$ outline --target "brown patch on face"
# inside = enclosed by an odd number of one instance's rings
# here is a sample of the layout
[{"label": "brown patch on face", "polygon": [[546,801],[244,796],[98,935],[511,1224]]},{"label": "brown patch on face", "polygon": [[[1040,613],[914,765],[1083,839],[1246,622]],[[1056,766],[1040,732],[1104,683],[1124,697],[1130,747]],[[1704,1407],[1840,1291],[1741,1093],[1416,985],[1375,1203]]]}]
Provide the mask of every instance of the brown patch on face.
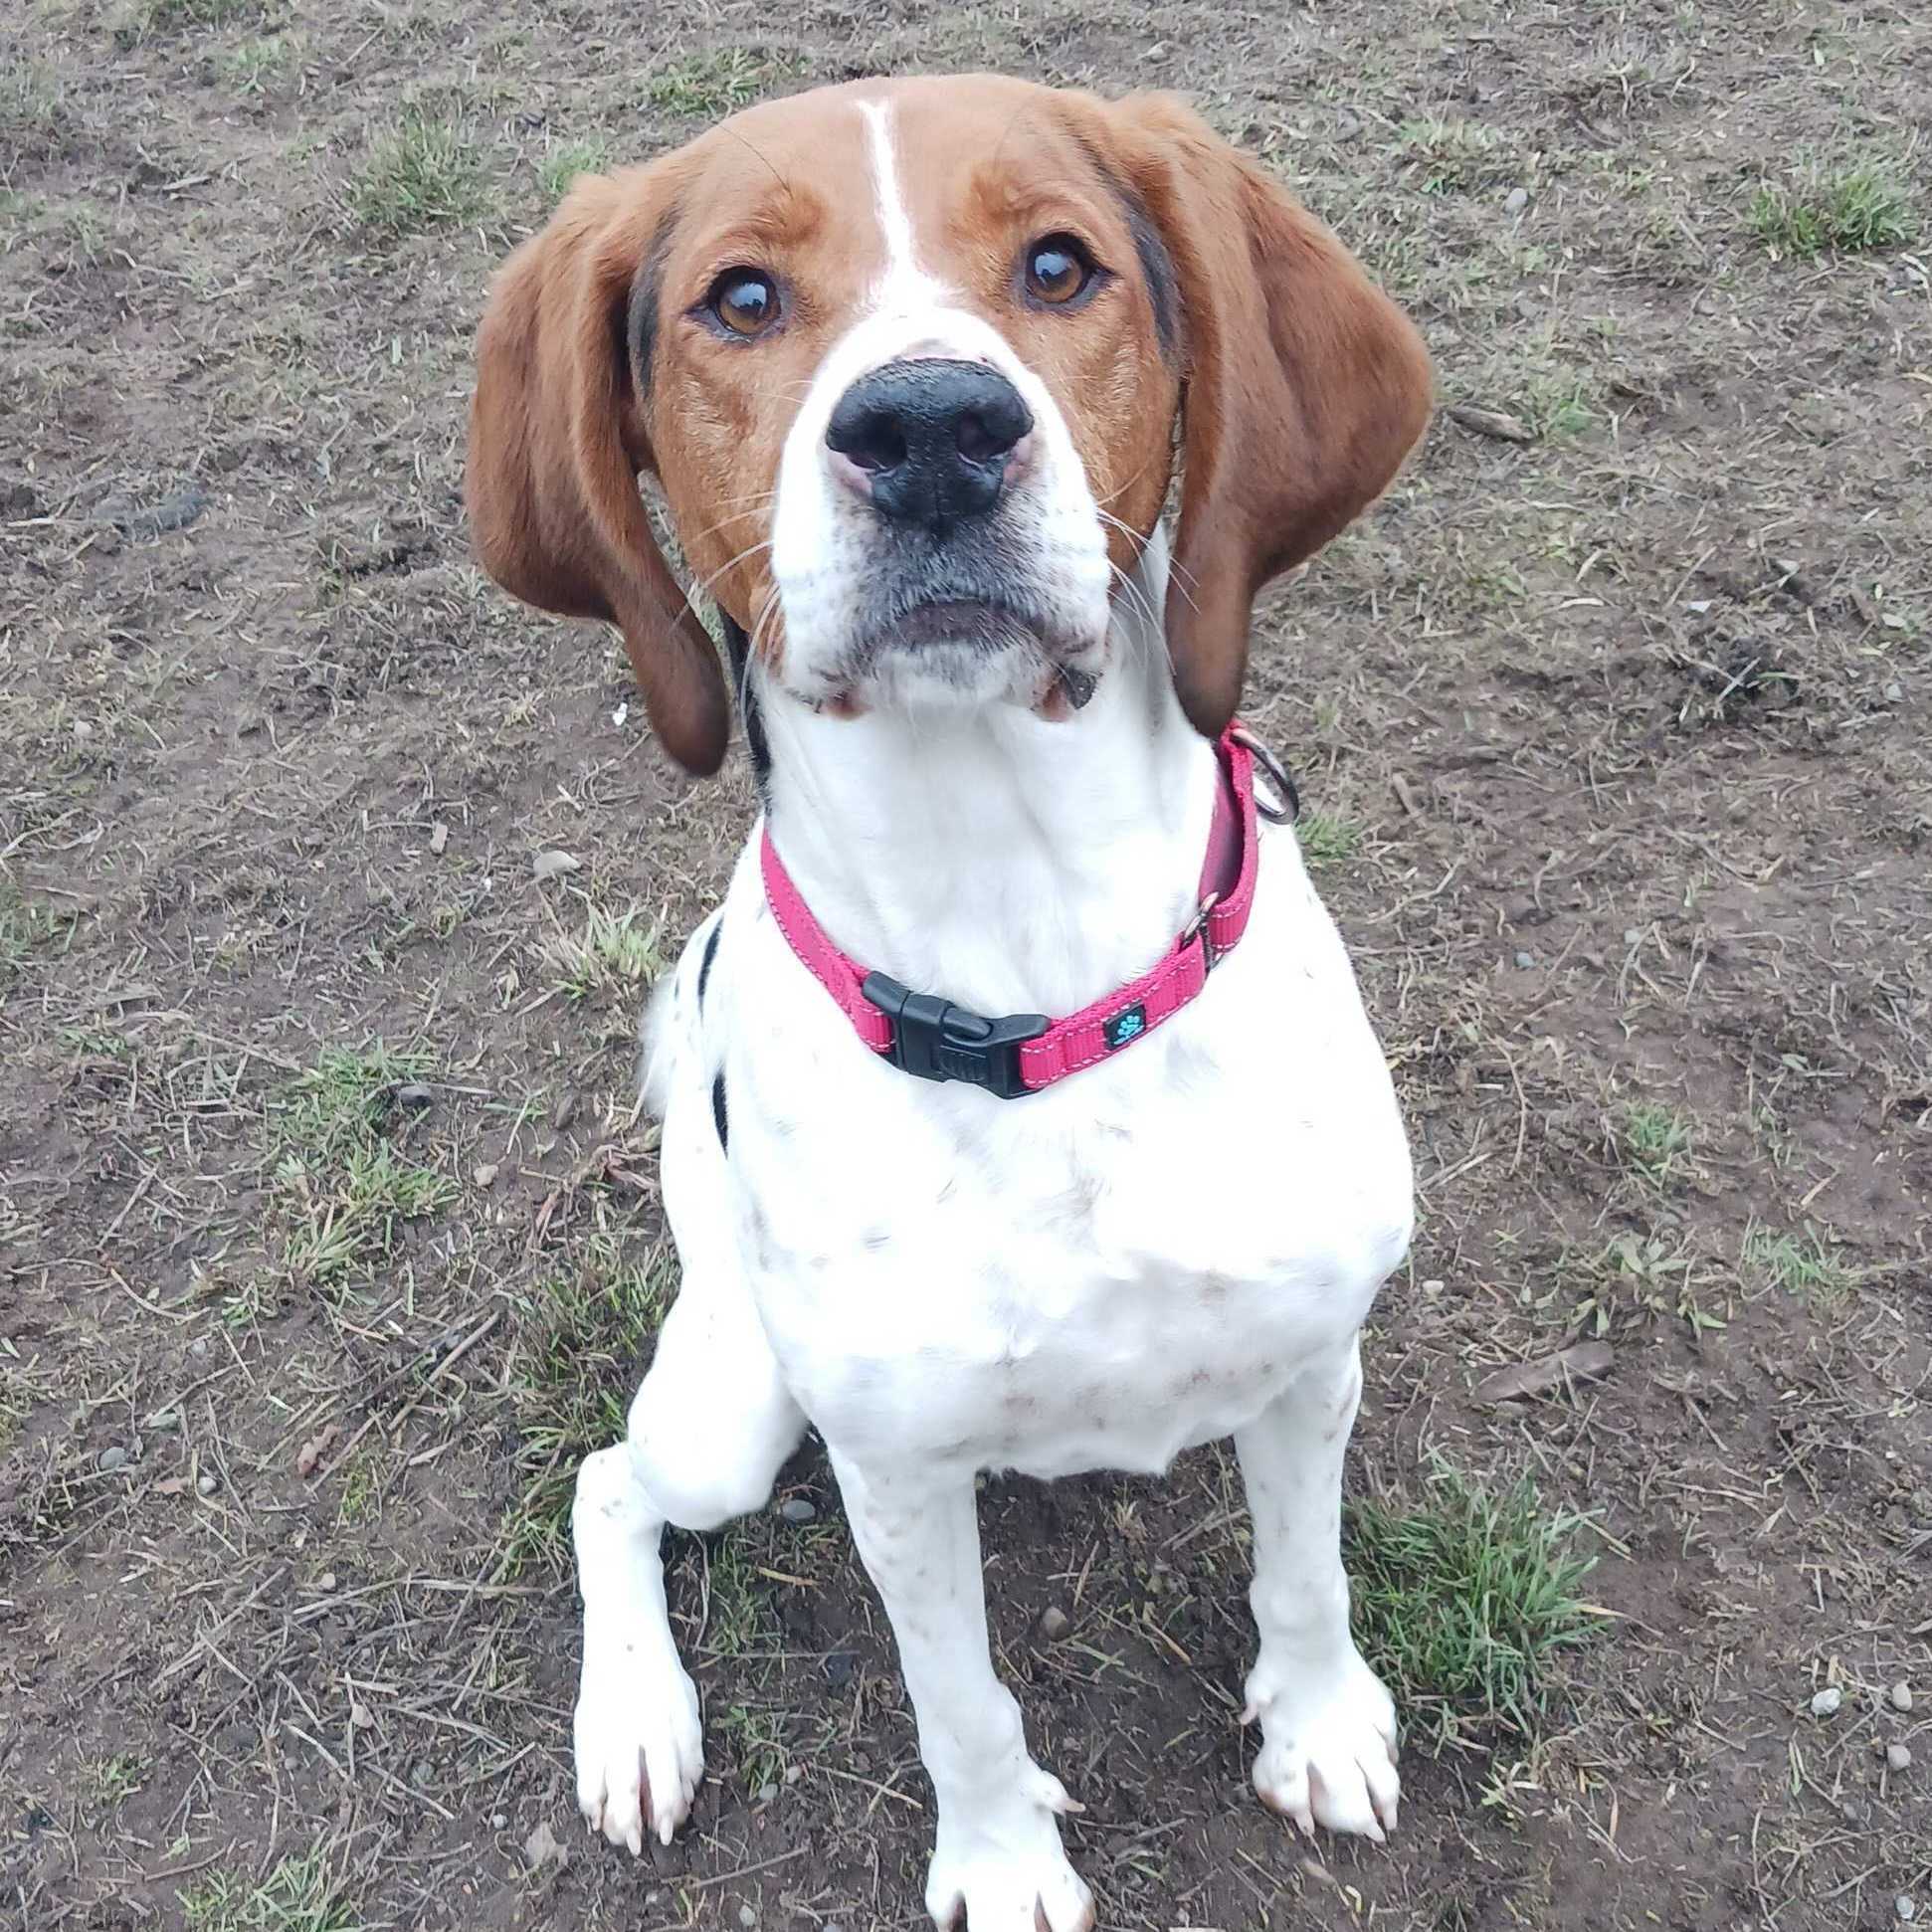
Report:
[{"label": "brown patch on face", "polygon": [[[1109,555],[1118,568],[1129,569],[1158,518],[1170,479],[1180,372],[1161,352],[1155,304],[1120,189],[1100,163],[1107,106],[1092,98],[1019,83],[977,79],[904,83],[894,94],[893,134],[915,239],[932,254],[921,266],[956,289],[962,306],[991,322],[1046,385],[1067,427],[1097,505],[1106,515]],[[1034,244],[1063,235],[1082,244],[1096,272],[1084,294],[1065,304],[1044,303],[1026,291],[1025,261]],[[962,169],[961,154],[984,156]]]},{"label": "brown patch on face", "polygon": [[[692,574],[771,661],[782,651],[782,627],[765,550],[785,438],[826,353],[858,316],[867,291],[884,268],[884,242],[875,218],[865,122],[854,91],[842,89],[780,101],[743,113],[691,144],[689,182],[679,201],[676,231],[659,267],[655,344],[646,407],[662,480]],[[735,269],[755,269],[771,277],[778,294],[778,319],[762,334],[742,338],[719,326],[705,306],[720,277]]]}]

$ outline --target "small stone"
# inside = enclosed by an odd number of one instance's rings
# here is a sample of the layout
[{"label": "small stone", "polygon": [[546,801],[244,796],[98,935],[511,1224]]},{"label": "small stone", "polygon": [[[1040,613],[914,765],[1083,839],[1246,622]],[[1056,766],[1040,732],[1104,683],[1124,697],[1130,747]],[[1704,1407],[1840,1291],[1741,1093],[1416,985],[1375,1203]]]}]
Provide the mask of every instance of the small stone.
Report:
[{"label": "small stone", "polygon": [[757,1802],[761,1804],[768,1804],[772,1802],[779,1796],[780,1787],[776,1782],[768,1781],[759,1788],[757,1795]]},{"label": "small stone", "polygon": [[337,1578],[334,1572],[323,1572],[317,1580],[316,1588],[324,1594],[334,1592],[337,1587]]},{"label": "small stone", "polygon": [[145,1418],[142,1426],[160,1433],[168,1433],[179,1429],[181,1421],[180,1413],[177,1409],[165,1408],[154,1412]]},{"label": "small stone", "polygon": [[560,1132],[568,1128],[576,1115],[580,1099],[575,1091],[566,1091],[555,1104],[551,1118],[552,1128]]},{"label": "small stone", "polygon": [[1916,1902],[1910,1894],[1899,1894],[1894,1901],[1895,1916],[1900,1922],[1909,1923],[1916,1918]]},{"label": "small stone", "polygon": [[491,1814],[490,1823],[491,1830],[500,1831],[507,1829],[508,1821],[506,1815],[499,1813]]},{"label": "small stone", "polygon": [[405,1082],[396,1089],[396,1100],[403,1106],[419,1110],[432,1105],[434,1092],[431,1086],[421,1082]]},{"label": "small stone", "polygon": [[1908,1682],[1901,1680],[1892,1685],[1888,1693],[1888,1698],[1892,1708],[1902,1713],[1909,1713],[1913,1708],[1913,1693]]},{"label": "small stone", "polygon": [[204,1472],[197,1477],[197,1491],[203,1498],[215,1495],[219,1486],[217,1477],[211,1472]]},{"label": "small stone", "polygon": [[783,1774],[783,1783],[787,1786],[796,1786],[803,1778],[803,1766],[794,1764],[787,1767]]},{"label": "small stone", "polygon": [[1893,1742],[1886,1747],[1886,1762],[1888,1770],[1895,1772],[1901,1772],[1909,1768],[1912,1762],[1912,1753],[1909,1747],[1903,1743]]},{"label": "small stone", "polygon": [[1511,189],[1504,201],[1503,206],[1505,214],[1511,217],[1519,216],[1527,207],[1529,199],[1528,191],[1520,185]]},{"label": "small stone", "polygon": [[1039,1628],[1042,1638],[1049,1642],[1057,1642],[1065,1637],[1070,1627],[1069,1619],[1059,1606],[1050,1606],[1042,1615],[1039,1621]]},{"label": "small stone", "polygon": [[1904,693],[1902,684],[1894,679],[1884,686],[1883,694],[1887,702],[1898,703],[1903,699]]},{"label": "small stone", "polygon": [[749,1905],[740,1905],[737,1916],[739,1924],[748,1932],[758,1924],[758,1917],[756,1911]]},{"label": "small stone", "polygon": [[532,871],[535,878],[540,882],[579,869],[581,862],[568,853],[558,850],[546,850],[535,855],[532,861]]},{"label": "small stone", "polygon": [[100,1451],[97,1460],[97,1465],[102,1472],[110,1472],[122,1468],[128,1461],[128,1450],[123,1447],[116,1445],[107,1448]]},{"label": "small stone", "polygon": [[433,1768],[427,1760],[418,1760],[410,1767],[410,1781],[417,1789],[427,1789],[433,1781]]},{"label": "small stone", "polygon": [[1518,970],[1530,970],[1535,964],[1535,955],[1530,950],[1520,949],[1514,953],[1514,964]]},{"label": "small stone", "polygon": [[783,1520],[794,1525],[805,1525],[815,1520],[817,1515],[816,1507],[809,1499],[798,1496],[784,1498],[780,1503],[778,1512]]},{"label": "small stone", "polygon": [[532,1871],[540,1871],[552,1863],[560,1868],[568,1862],[568,1849],[559,1841],[547,1821],[541,1821],[525,1838],[523,1848],[525,1859]]},{"label": "small stone", "polygon": [[208,1351],[208,1343],[205,1337],[197,1337],[189,1343],[188,1353],[192,1359],[201,1360],[206,1358]]},{"label": "small stone", "polygon": [[1841,1688],[1832,1685],[1818,1691],[1811,1700],[1811,1710],[1814,1718],[1825,1718],[1835,1715],[1839,1709],[1842,1698]]},{"label": "small stone", "polygon": [[430,837],[430,849],[433,855],[440,856],[447,850],[450,834],[450,829],[446,823],[438,821],[433,824]]},{"label": "small stone", "polygon": [[473,1177],[477,1186],[483,1189],[488,1189],[495,1182],[499,1170],[497,1162],[481,1163],[475,1168]]},{"label": "small stone", "polygon": [[374,1723],[374,1716],[365,1705],[358,1701],[352,1701],[349,1713],[350,1722],[353,1727],[361,1729],[371,1728]]},{"label": "small stone", "polygon": [[1625,946],[1636,946],[1641,943],[1642,936],[1642,929],[1635,927],[1625,928],[1623,938]]}]

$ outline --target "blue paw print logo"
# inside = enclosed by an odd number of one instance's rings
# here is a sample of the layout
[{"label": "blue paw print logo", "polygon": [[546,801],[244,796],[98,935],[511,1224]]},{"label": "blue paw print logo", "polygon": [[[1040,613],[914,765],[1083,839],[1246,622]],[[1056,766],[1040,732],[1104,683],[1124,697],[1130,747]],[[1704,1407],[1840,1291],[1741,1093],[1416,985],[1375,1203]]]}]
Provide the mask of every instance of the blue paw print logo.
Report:
[{"label": "blue paw print logo", "polygon": [[1104,1025],[1103,1036],[1109,1050],[1117,1050],[1138,1037],[1146,1031],[1147,1023],[1143,1005],[1136,1003],[1110,1018]]}]

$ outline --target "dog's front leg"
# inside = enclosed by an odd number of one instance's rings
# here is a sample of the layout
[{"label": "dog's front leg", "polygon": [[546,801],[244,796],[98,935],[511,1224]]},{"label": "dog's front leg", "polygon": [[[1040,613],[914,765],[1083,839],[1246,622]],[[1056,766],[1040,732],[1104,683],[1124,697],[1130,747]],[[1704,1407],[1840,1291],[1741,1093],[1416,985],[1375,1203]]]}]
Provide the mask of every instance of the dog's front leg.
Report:
[{"label": "dog's front leg", "polygon": [[1380,1839],[1396,1825],[1400,1788],[1395,1766],[1397,1730],[1393,1700],[1354,1646],[1349,1628],[1349,1591],[1339,1547],[1342,1468],[1362,1387],[1358,1347],[1354,1339],[1311,1365],[1264,1413],[1236,1437],[1253,1522],[1256,1573],[1250,1597],[1260,1639],[1257,1660],[1247,1681],[1247,1722],[1259,1717],[1264,1739],[1253,1775],[1262,1801],[1312,1834],[1314,1823]]},{"label": "dog's front leg", "polygon": [[926,1908],[940,1927],[953,1925],[963,1907],[972,1932],[1087,1932],[1094,1922],[1090,1893],[1063,1856],[1056,1816],[1072,1808],[1061,1783],[1035,1763],[1027,1751],[1018,1703],[993,1670],[989,1650],[975,1501],[971,1481],[855,1464],[835,1451],[833,1458],[856,1542],[892,1625],[917,1722],[920,1750],[938,1802],[936,1843],[926,1890]]}]

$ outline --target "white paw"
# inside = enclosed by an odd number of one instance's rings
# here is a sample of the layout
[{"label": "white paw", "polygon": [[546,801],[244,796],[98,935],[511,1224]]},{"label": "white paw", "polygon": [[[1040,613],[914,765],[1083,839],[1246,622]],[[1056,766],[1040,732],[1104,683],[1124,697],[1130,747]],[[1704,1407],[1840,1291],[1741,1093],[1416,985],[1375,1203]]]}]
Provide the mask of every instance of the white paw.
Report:
[{"label": "white paw", "polygon": [[601,1830],[609,1840],[640,1854],[647,1831],[667,1844],[687,1815],[703,1771],[700,1716],[696,1690],[670,1647],[648,1638],[616,1645],[596,1662],[587,1657],[573,1724],[579,1805],[592,1830]]},{"label": "white paw", "polygon": [[1400,1783],[1395,1764],[1399,1736],[1391,1694],[1350,1646],[1344,1667],[1321,1676],[1276,1669],[1263,1659],[1248,1677],[1245,1723],[1260,1718],[1264,1739],[1254,1768],[1254,1783],[1264,1805],[1294,1821],[1309,1835],[1318,1822],[1332,1831],[1363,1834],[1380,1842],[1397,1825]]},{"label": "white paw", "polygon": [[1000,1804],[990,1807],[943,1803],[926,1892],[926,1908],[938,1928],[955,1927],[963,1910],[969,1932],[1090,1932],[1096,1922],[1091,1893],[1065,1859],[1055,1815],[1078,1810],[1056,1778],[1030,1763],[1022,1775],[1021,1788]]}]

